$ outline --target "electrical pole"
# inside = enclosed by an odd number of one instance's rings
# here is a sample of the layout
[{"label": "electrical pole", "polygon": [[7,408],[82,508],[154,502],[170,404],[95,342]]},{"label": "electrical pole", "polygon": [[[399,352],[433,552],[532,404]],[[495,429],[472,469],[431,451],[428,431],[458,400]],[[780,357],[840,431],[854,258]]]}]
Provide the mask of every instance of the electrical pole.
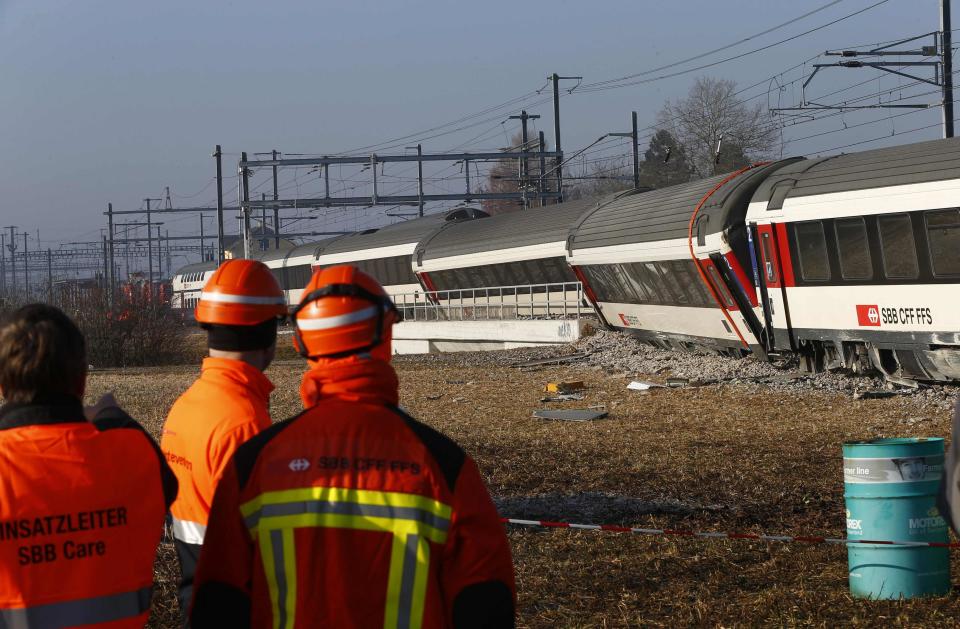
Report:
[{"label": "electrical pole", "polygon": [[639,152],[638,121],[638,116],[636,111],[632,111],[632,133],[633,155],[633,166],[634,188],[639,190],[640,186],[640,173]]},{"label": "electrical pole", "polygon": [[951,16],[951,0],[940,0],[941,34],[941,38],[943,105],[942,109],[944,138],[954,138],[953,88]]},{"label": "electrical pole", "polygon": [[[422,144],[418,143],[417,147],[418,159],[418,217],[424,217],[424,202],[423,198],[424,194],[423,179]],[[468,195],[469,193],[469,183],[468,185]]]},{"label": "electrical pole", "polygon": [[113,212],[112,203],[108,203],[108,226],[109,248],[109,256],[110,267],[109,284],[110,288],[109,293],[111,305],[114,297],[116,283],[116,279],[114,271],[114,233]]},{"label": "electrical pole", "polygon": [[6,236],[4,233],[0,233],[0,296],[5,297],[7,296],[5,260],[6,240]]},{"label": "electrical pole", "polygon": [[201,213],[199,214],[200,222],[200,250],[201,262],[206,262],[205,250],[204,227],[203,214]]},{"label": "electrical pole", "polygon": [[103,271],[103,273],[101,286],[105,293],[107,289],[108,257],[108,251],[107,238],[105,234],[102,237]]},{"label": "electrical pole", "polygon": [[11,281],[11,294],[16,293],[17,287],[16,275],[15,254],[17,249],[16,242],[16,237],[15,226],[9,226],[10,234],[10,243],[7,247],[11,255],[11,269],[10,273]]},{"label": "electrical pole", "polygon": [[543,131],[539,131],[538,137],[539,167],[538,183],[537,187],[539,195],[539,207],[543,207],[545,204],[545,195],[544,197],[545,187],[544,174],[546,170],[545,151],[545,135]]},{"label": "electrical pole", "polygon": [[151,212],[151,199],[149,198],[144,199],[146,204],[147,226],[147,232],[148,250],[147,254],[148,262],[148,282],[150,299],[152,302],[153,296],[153,264],[152,235]]},{"label": "electrical pole", "polygon": [[577,76],[560,76],[554,72],[550,78],[552,82],[553,90],[554,121],[555,141],[555,152],[558,153],[555,164],[557,194],[558,192],[557,203],[563,203],[562,188],[562,170],[561,166],[564,162],[562,153],[560,131],[559,80],[572,80],[581,81],[583,77]]},{"label": "electrical pole", "polygon": [[217,144],[215,148],[214,156],[216,164],[217,204],[218,249],[217,256],[217,261],[218,265],[222,263],[224,259],[224,233],[223,210],[223,196],[222,157],[221,145]]},{"label": "electrical pole", "polygon": [[[631,132],[623,133],[608,133],[605,137],[626,137],[631,139],[632,145],[633,173],[633,183],[635,189],[639,189],[639,163],[638,132],[638,126],[637,111],[632,112],[632,128]],[[718,149],[719,152],[719,144]]]},{"label": "electrical pole", "polygon": [[[266,233],[267,216],[266,211],[266,207],[263,206],[261,214],[261,237],[259,247],[261,250],[266,251],[269,245],[269,239]],[[262,200],[266,200],[266,193],[262,193]],[[278,210],[278,208],[274,208],[275,214]],[[277,243],[277,248],[279,248],[279,243]]]},{"label": "electrical pole", "polygon": [[242,216],[243,258],[250,258],[250,216],[248,171],[245,164],[247,160],[247,153],[242,151],[241,156],[242,164],[239,169],[241,192],[241,202],[240,206]]},{"label": "electrical pole", "polygon": [[25,229],[23,233],[24,249],[23,255],[24,261],[24,292],[25,296],[29,296],[29,272],[28,249],[28,235]]},{"label": "electrical pole", "polygon": [[158,285],[163,280],[163,264],[162,249],[163,247],[161,235],[161,229],[160,225],[157,225],[157,281]]},{"label": "electrical pole", "polygon": [[[280,245],[280,230],[279,207],[274,207],[273,212],[273,223],[275,235],[275,249],[279,251]],[[278,189],[278,167],[275,163],[272,167],[273,183],[273,200],[279,200]],[[272,156],[273,160],[277,160],[278,150],[272,150]]]},{"label": "electrical pole", "polygon": [[[528,160],[525,156],[520,163],[520,186],[523,193],[520,202],[524,209],[529,208],[529,200],[527,194],[527,190],[529,186],[529,164]],[[509,119],[517,119],[521,120],[522,134],[522,144],[521,151],[525,153],[529,150],[528,127],[527,122],[531,119],[538,119],[540,115],[529,115],[524,109],[519,116],[510,116]]]},{"label": "electrical pole", "polygon": [[48,303],[53,303],[53,285],[52,262],[52,252],[49,247],[47,250],[47,264],[48,286]]}]

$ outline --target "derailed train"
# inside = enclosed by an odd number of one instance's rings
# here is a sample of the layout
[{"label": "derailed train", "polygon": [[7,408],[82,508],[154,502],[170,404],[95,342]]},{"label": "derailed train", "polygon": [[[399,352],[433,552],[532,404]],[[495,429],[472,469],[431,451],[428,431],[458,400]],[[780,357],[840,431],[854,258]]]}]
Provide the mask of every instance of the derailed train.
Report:
[{"label": "derailed train", "polygon": [[[393,295],[421,290],[427,298],[441,291],[487,287],[579,282],[602,322],[658,346],[675,349],[708,348],[730,355],[751,355],[764,360],[795,356],[811,371],[844,367],[858,373],[876,369],[889,377],[916,380],[960,380],[960,139],[948,139],[816,159],[793,158],[755,166],[730,174],[653,191],[629,191],[597,200],[572,202],[496,216],[461,210],[306,245],[263,259],[274,270],[294,304],[313,267],[350,261],[376,276]],[[174,279],[174,306],[191,307],[213,265],[186,266]]]}]

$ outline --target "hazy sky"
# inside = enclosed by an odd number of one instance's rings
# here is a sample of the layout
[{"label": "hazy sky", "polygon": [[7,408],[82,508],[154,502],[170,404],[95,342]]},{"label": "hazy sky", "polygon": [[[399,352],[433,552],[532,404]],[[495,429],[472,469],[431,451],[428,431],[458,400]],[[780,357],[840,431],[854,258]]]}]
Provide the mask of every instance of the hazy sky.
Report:
[{"label": "hazy sky", "polygon": [[[145,197],[157,197],[170,185],[175,205],[204,205],[214,200],[212,148],[223,144],[226,174],[234,176],[239,150],[332,154],[370,145],[448,122],[544,87],[548,74],[583,75],[588,83],[640,72],[732,43],[826,4],[827,0],[792,2],[770,0],[659,2],[635,0],[420,1],[368,2],[166,0],[152,3],[125,0],[0,0],[0,147],[0,224],[38,229],[44,242],[98,238],[108,200],[118,209],[137,209]],[[638,110],[642,128],[652,123],[664,99],[684,96],[696,75],[730,78],[745,87],[774,76],[826,50],[917,35],[938,29],[937,0],[891,0],[862,14],[766,51],[682,76],[609,91],[575,93],[562,99],[563,145],[568,154],[610,131],[627,131],[630,109]],[[857,150],[938,137],[939,129],[900,133],[939,121],[939,109],[868,124],[788,144],[787,153],[813,153],[876,137],[898,135],[846,150]],[[467,122],[486,122],[450,135],[422,140],[426,151],[499,148],[517,128],[516,121],[500,124],[512,111],[506,108]],[[791,37],[873,4],[878,0],[845,0],[796,23],[672,71],[722,59]],[[850,113],[784,130],[786,140],[850,127],[890,115],[885,111]],[[874,77],[876,70],[832,70],[815,79],[811,94],[825,94]],[[910,82],[889,76],[829,98],[827,102],[884,91],[884,99],[899,96],[889,90]],[[800,98],[795,79],[811,69],[807,64],[776,79],[789,88],[751,101],[788,104]],[[287,194],[316,190],[316,173],[289,170],[281,175]],[[552,107],[533,96],[524,102],[552,141]],[[194,229],[196,218],[165,219],[172,235]],[[328,225],[359,223],[353,212],[343,212]],[[743,95],[765,94],[776,81],[767,81]],[[624,147],[613,142],[594,156],[623,152]],[[227,202],[235,201],[236,178],[227,179]],[[340,190],[361,177],[340,172]],[[410,173],[395,165],[397,180],[409,183]],[[462,184],[437,182],[438,189]],[[936,102],[929,94],[916,102]]]}]

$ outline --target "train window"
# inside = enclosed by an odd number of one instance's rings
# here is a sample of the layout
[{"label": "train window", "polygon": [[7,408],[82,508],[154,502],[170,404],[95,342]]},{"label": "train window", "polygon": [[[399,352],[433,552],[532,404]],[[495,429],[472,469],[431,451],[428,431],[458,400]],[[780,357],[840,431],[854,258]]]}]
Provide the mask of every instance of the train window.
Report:
[{"label": "train window", "polygon": [[809,281],[825,281],[830,279],[830,272],[823,226],[822,221],[809,221],[807,222],[799,222],[794,225],[799,260],[803,279]]},{"label": "train window", "polygon": [[712,263],[707,268],[707,272],[712,282],[719,293],[727,308],[734,307],[736,304],[726,285],[721,278],[716,268]]},{"label": "train window", "polygon": [[956,209],[932,211],[925,213],[925,219],[931,260],[935,277],[960,275],[960,210]]},{"label": "train window", "polygon": [[674,260],[669,263],[672,276],[675,278],[676,285],[682,293],[686,300],[682,305],[690,305],[694,306],[701,305],[701,295],[698,289],[699,278],[691,273],[692,260]]},{"label": "train window", "polygon": [[684,306],[688,306],[692,304],[693,297],[690,292],[690,280],[686,272],[686,268],[682,260],[673,260],[660,263],[661,268],[666,275],[666,279],[670,284],[676,298],[676,304]]},{"label": "train window", "polygon": [[773,249],[773,240],[771,232],[763,232],[761,235],[761,242],[765,275],[768,284],[775,284],[778,282],[777,261]]},{"label": "train window", "polygon": [[657,296],[650,283],[648,275],[645,268],[642,264],[635,263],[623,265],[627,276],[631,283],[641,303],[649,304],[657,302]]},{"label": "train window", "polygon": [[603,265],[589,265],[581,267],[589,284],[599,302],[608,302],[615,301],[610,291],[610,287],[612,283],[608,278],[610,274],[610,270],[609,266]]},{"label": "train window", "polygon": [[697,303],[701,306],[711,306],[713,301],[703,280],[695,264],[692,260],[687,261],[689,271],[694,281],[693,286],[699,297]]},{"label": "train window", "polygon": [[877,220],[885,277],[893,279],[913,279],[918,277],[919,271],[911,218],[906,214],[880,215]]},{"label": "train window", "polygon": [[670,294],[667,290],[661,277],[656,268],[655,263],[647,262],[642,264],[646,272],[646,276],[651,290],[649,290],[653,303],[666,304],[671,303],[671,299]]},{"label": "train window", "polygon": [[838,247],[841,273],[844,280],[869,280],[873,277],[872,263],[864,218],[855,218],[837,219],[834,224]]},{"label": "train window", "polygon": [[665,299],[665,303],[675,305],[684,304],[680,290],[676,283],[676,279],[672,277],[667,262],[655,262],[651,264],[654,272],[658,274],[663,288],[663,296]]},{"label": "train window", "polygon": [[642,286],[635,281],[632,275],[631,265],[627,264],[614,265],[616,276],[618,277],[623,293],[624,303],[643,303],[648,299]]}]

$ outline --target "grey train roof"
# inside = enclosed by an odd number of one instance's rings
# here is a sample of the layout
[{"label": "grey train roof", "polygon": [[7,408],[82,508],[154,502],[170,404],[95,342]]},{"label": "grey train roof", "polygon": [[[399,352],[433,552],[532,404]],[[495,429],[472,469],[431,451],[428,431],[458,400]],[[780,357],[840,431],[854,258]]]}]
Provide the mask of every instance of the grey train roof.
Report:
[{"label": "grey train roof", "polygon": [[[571,232],[570,251],[581,249],[686,238],[692,213],[704,196],[729,175],[725,174],[706,179],[615,199],[606,203],[584,216]],[[743,216],[751,195],[770,172],[791,162],[789,160],[755,168],[726,183],[712,195],[701,211],[701,215],[707,216],[705,234],[720,232],[730,225],[733,211]]]},{"label": "grey train roof", "polygon": [[795,162],[780,170],[761,185],[754,196],[754,201],[768,201],[770,209],[779,209],[786,198],[918,183],[960,178],[960,138],[950,138]]},{"label": "grey train roof", "polygon": [[380,228],[355,233],[338,239],[322,249],[320,255],[372,249],[418,242],[433,231],[449,223],[472,220],[486,217],[487,213],[471,208],[459,208],[452,210],[397,223]]},{"label": "grey train roof", "polygon": [[595,199],[582,199],[559,204],[495,215],[481,221],[462,222],[437,231],[418,245],[416,256],[418,262],[432,259],[555,242],[566,242],[570,229],[583,214],[615,195],[611,195],[599,201]]},{"label": "grey train roof", "polygon": [[178,269],[173,276],[202,271],[212,270],[217,268],[217,263],[213,260],[208,262],[197,262],[186,265]]},{"label": "grey train roof", "polygon": [[266,252],[262,255],[256,256],[257,259],[265,263],[280,259],[286,260],[286,259],[299,257],[307,255],[314,256],[328,244],[347,235],[340,235],[334,237],[302,244],[291,249],[283,250],[273,250]]}]

